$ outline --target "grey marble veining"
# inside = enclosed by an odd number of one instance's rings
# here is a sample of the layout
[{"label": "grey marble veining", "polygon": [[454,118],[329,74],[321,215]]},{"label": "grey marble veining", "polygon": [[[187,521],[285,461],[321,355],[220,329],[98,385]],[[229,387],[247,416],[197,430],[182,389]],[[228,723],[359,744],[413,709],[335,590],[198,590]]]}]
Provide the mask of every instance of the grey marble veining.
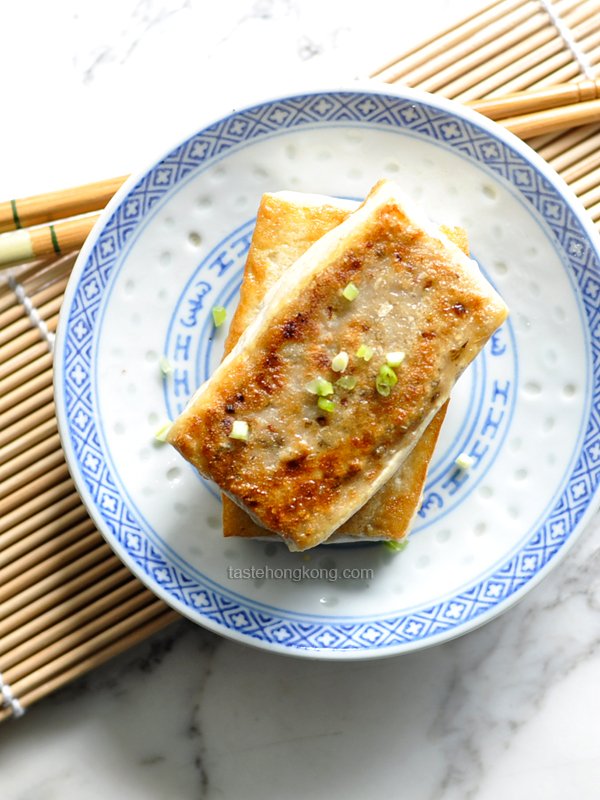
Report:
[{"label": "grey marble veining", "polygon": [[[596,797],[596,782],[549,795],[543,785],[531,786],[528,762],[519,755],[519,743],[542,715],[549,721],[536,744],[537,756],[547,770],[558,770],[568,736],[573,739],[593,685],[576,679],[578,673],[591,680],[600,666],[597,568],[600,533],[597,527],[589,531],[561,565],[523,601],[493,622],[451,643],[398,658],[352,663],[317,662],[278,656],[232,643],[183,621],[94,672],[29,711],[22,720],[0,728],[0,768],[3,790],[11,800],[88,797],[217,798],[362,798],[366,793],[415,800],[495,799],[506,778],[502,764],[513,764],[511,798]],[[591,779],[599,765],[597,754],[585,760]],[[35,753],[36,770],[27,767]]]}]

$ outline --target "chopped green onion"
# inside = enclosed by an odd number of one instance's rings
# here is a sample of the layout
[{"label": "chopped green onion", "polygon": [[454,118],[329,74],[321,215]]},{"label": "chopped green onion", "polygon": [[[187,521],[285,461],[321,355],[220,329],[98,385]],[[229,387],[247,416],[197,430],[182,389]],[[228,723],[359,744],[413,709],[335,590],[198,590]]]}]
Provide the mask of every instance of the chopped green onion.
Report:
[{"label": "chopped green onion", "polygon": [[331,401],[322,396],[318,398],[318,405],[321,409],[332,413],[335,409],[335,404]]},{"label": "chopped green onion", "polygon": [[363,358],[367,363],[372,357],[375,351],[371,347],[365,344],[361,344],[355,355],[359,358]]},{"label": "chopped green onion", "polygon": [[248,423],[240,420],[233,421],[233,426],[231,431],[228,438],[238,439],[237,440],[247,441],[249,428]]},{"label": "chopped green onion", "polygon": [[347,368],[349,359],[348,354],[344,351],[340,351],[332,360],[332,369],[337,372],[343,372]]},{"label": "chopped green onion", "polygon": [[351,281],[344,289],[342,293],[347,300],[352,301],[359,295],[359,291],[355,285]]},{"label": "chopped green onion", "polygon": [[388,353],[386,357],[387,363],[390,367],[396,367],[400,366],[403,361],[405,357],[405,353],[400,351]]},{"label": "chopped green onion", "polygon": [[164,377],[174,372],[174,368],[169,361],[166,355],[162,355],[159,361],[159,366]]},{"label": "chopped green onion", "polygon": [[398,552],[402,551],[409,543],[406,539],[402,541],[384,541],[384,545],[390,549]]},{"label": "chopped green onion", "polygon": [[219,327],[223,324],[227,317],[227,313],[225,308],[221,306],[215,306],[212,310],[213,319],[215,327]]},{"label": "chopped green onion", "polygon": [[169,420],[156,430],[154,434],[155,437],[158,441],[165,442],[169,431],[173,423]]},{"label": "chopped green onion", "polygon": [[304,385],[307,391],[312,394],[320,396],[326,396],[334,393],[332,383],[320,377],[319,377]]},{"label": "chopped green onion", "polygon": [[455,464],[462,469],[467,469],[474,465],[475,459],[467,454],[462,452],[455,460]]},{"label": "chopped green onion", "polygon": [[347,375],[349,376],[343,376],[336,381],[336,386],[340,386],[341,388],[349,390],[353,390],[356,386],[358,381],[356,377]]},{"label": "chopped green onion", "polygon": [[388,364],[380,366],[379,370],[379,374],[382,383],[392,386],[396,385],[398,381],[397,377],[394,371]]},{"label": "chopped green onion", "polygon": [[390,387],[395,385],[397,382],[397,377],[393,370],[387,364],[380,366],[379,373],[376,379],[376,390],[383,396],[389,396],[390,392]]}]

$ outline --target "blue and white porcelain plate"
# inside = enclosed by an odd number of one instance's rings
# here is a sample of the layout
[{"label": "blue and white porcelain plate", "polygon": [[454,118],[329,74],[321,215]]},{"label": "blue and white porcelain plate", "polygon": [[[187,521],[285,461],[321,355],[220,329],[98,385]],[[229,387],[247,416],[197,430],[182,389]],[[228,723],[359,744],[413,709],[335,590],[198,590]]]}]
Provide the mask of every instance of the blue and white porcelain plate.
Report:
[{"label": "blue and white porcelain plate", "polygon": [[[357,84],[345,90],[315,92],[263,102],[210,123],[127,183],[106,210],[77,261],[61,314],[55,364],[58,419],[68,462],[87,509],[117,554],[148,587],[182,614],[227,637],[279,652],[314,658],[371,658],[409,651],[451,639],[489,620],[515,602],[558,563],[597,507],[600,469],[600,415],[599,410],[600,276],[597,233],[574,196],[536,154],[501,128],[457,104],[412,90]],[[437,222],[466,228],[473,256],[511,309],[511,315],[456,386],[430,472],[419,517],[407,549],[397,554],[382,544],[319,547],[305,554],[289,553],[282,544],[222,538],[219,495],[172,448],[155,440],[154,431],[177,414],[220,361],[227,324],[215,330],[210,309],[222,304],[232,317],[261,194],[286,189],[361,200],[381,177],[396,180]],[[474,460],[469,470],[458,470],[454,459],[465,452]],[[175,370],[163,378],[158,362],[165,354]]]}]

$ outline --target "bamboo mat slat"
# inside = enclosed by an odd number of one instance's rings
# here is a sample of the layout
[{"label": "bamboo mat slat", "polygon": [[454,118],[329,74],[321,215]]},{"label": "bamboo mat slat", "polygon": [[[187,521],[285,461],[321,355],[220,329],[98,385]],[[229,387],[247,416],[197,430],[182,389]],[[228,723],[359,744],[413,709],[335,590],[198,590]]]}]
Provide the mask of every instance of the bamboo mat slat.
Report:
[{"label": "bamboo mat slat", "polygon": [[[0,702],[0,721],[16,714],[49,692],[177,619],[178,615],[161,602],[123,567],[95,528],[75,490],[64,459],[54,413],[50,343],[34,325],[12,287],[0,284],[0,674],[5,703]],[[18,282],[51,333],[55,330],[62,300],[75,255],[29,265],[18,273]]]},{"label": "bamboo mat slat", "polygon": [[[532,0],[511,1],[501,0],[448,31],[372,73],[371,77],[392,84],[400,84],[435,92],[449,98],[464,102],[471,100],[495,97],[514,92],[594,77],[600,75],[600,0],[558,0],[551,4]],[[588,125],[558,134],[528,140],[529,144],[541,154],[581,198],[596,225],[600,227],[600,194],[597,190],[598,175],[600,125]],[[560,34],[545,6],[549,6],[571,33],[575,48],[571,49]]]},{"label": "bamboo mat slat", "polygon": [[[76,257],[74,253],[14,267],[12,282],[0,281],[0,691],[0,721],[21,714],[27,707],[178,619],[178,615],[147,590],[120,562],[95,529],[69,476],[58,436],[52,392],[52,339],[67,282]],[[461,101],[496,97],[512,92],[598,76],[600,61],[600,0],[498,0],[372,73],[375,80],[416,87]],[[528,141],[580,196],[595,223],[600,226],[600,123],[533,138]],[[1,230],[11,229],[10,203],[0,204]],[[33,225],[44,221],[44,208],[26,206]],[[41,328],[35,325],[22,300],[26,297],[43,322]],[[106,203],[123,178],[106,182]],[[73,200],[69,189],[62,198],[65,214]],[[90,211],[103,207],[90,201]],[[61,219],[58,212],[48,219]]]}]

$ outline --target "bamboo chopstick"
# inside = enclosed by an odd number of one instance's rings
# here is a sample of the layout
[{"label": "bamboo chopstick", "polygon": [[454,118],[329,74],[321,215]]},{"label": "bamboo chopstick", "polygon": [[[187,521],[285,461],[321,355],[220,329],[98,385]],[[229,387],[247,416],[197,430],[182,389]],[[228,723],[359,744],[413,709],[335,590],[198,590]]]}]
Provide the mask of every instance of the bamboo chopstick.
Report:
[{"label": "bamboo chopstick", "polygon": [[493,97],[482,100],[467,101],[466,105],[493,120],[505,118],[562,106],[580,103],[600,98],[600,80],[587,80],[582,82],[554,86],[530,91],[513,93],[500,97]]},{"label": "bamboo chopstick", "polygon": [[[553,86],[532,91],[519,92],[483,100],[468,100],[465,104],[491,119],[499,121],[503,126],[524,138],[600,120],[594,101],[600,97],[600,80],[587,80],[576,83]],[[0,265],[11,264],[54,254],[66,253],[80,248],[97,220],[98,214],[39,228],[26,229],[0,237]],[[83,206],[78,197],[84,198],[86,207],[102,208],[126,178],[115,178],[105,182],[19,200],[23,207],[35,208],[37,216],[30,215],[29,219],[57,219],[68,208],[62,200],[65,195],[71,198],[71,208],[78,210]],[[540,113],[543,109],[547,112],[544,116],[532,116],[526,112]],[[499,47],[496,40],[493,47]]]},{"label": "bamboo chopstick", "polygon": [[526,138],[600,121],[600,99],[554,109],[553,108],[521,116],[498,119],[496,122],[522,138]]},{"label": "bamboo chopstick", "polygon": [[[54,254],[59,255],[68,253],[81,247],[100,216],[94,215],[79,218],[43,227],[22,230],[0,237],[0,265],[16,264]],[[97,203],[102,202],[99,198]]]},{"label": "bamboo chopstick", "polygon": [[[492,119],[523,138],[539,135],[600,120],[597,106],[592,104],[600,95],[600,80],[587,80],[576,83],[553,86],[532,91],[519,92],[483,100],[467,100],[466,105]],[[61,222],[48,226],[21,230],[8,235],[0,236],[0,265],[8,265],[55,254],[67,253],[80,248],[98,219],[98,214]],[[126,179],[121,177],[103,182],[24,199],[19,207],[35,209],[25,220],[56,219],[70,208],[76,211],[93,206],[95,210],[102,208]],[[466,65],[449,67],[453,72],[438,73],[436,79],[444,81],[451,75],[471,66],[467,58]],[[502,39],[492,41],[493,48],[502,50],[505,43]],[[537,27],[541,24],[535,15],[528,20],[529,25]],[[519,34],[509,29],[505,35],[518,39]],[[2,224],[1,209],[17,201],[0,204],[0,227]],[[436,85],[426,82],[424,88],[434,89]],[[10,335],[10,329],[4,329],[4,336]],[[477,57],[481,61],[484,57],[478,50]],[[64,197],[69,197],[70,207],[65,202]]]},{"label": "bamboo chopstick", "polygon": [[121,176],[85,185],[0,203],[0,233],[15,230],[84,214],[104,208],[107,203],[129,176]]}]

